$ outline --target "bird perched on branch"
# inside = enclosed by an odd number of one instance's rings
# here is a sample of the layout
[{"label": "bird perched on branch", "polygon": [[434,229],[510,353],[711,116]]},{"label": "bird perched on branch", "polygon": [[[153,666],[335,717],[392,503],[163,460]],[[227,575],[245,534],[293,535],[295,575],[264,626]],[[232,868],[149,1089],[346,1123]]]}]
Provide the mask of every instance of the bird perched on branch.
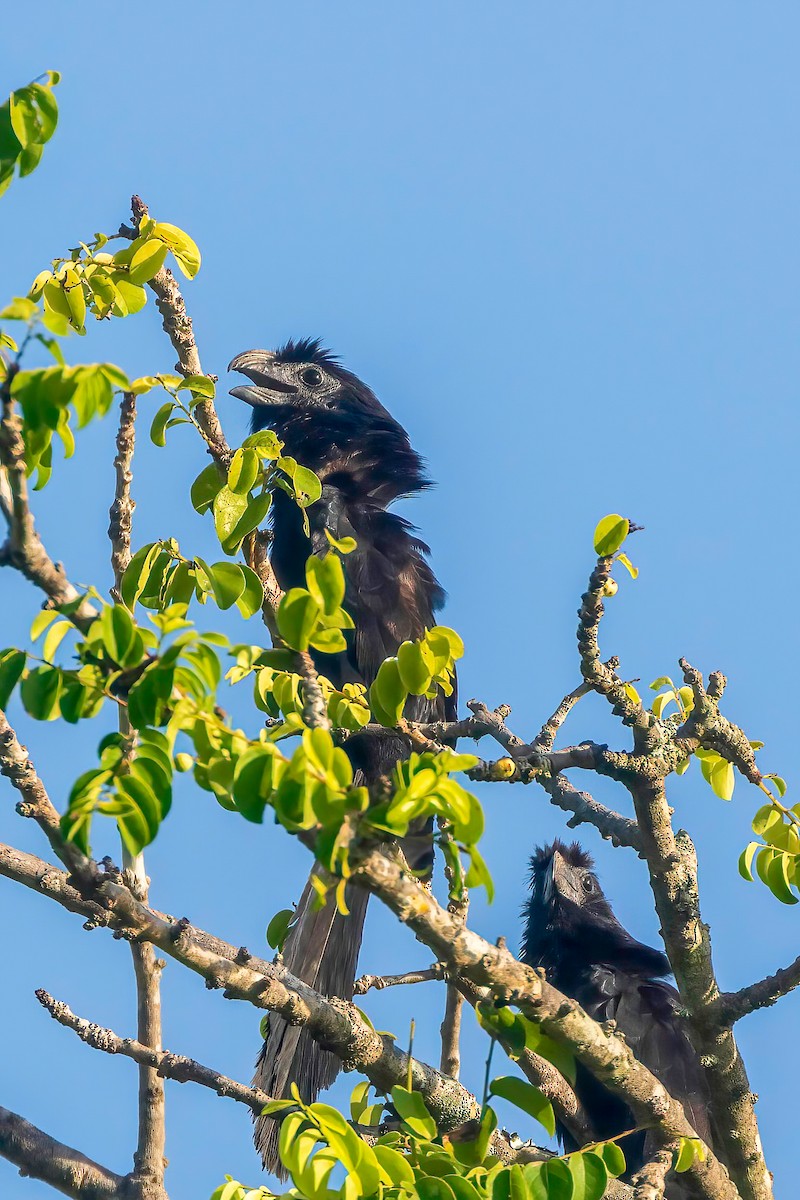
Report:
[{"label": "bird perched on branch", "polygon": [[[406,432],[362,381],[347,370],[316,340],[287,341],[278,351],[250,350],[235,357],[228,368],[246,376],[249,384],[233,387],[231,394],[253,406],[252,431],[272,428],[284,443],[284,452],[316,473],[322,482],[322,499],[308,509],[310,532],[306,536],[300,511],[292,498],[277,490],[272,506],[272,565],[283,589],[305,585],[305,561],[311,552],[323,555],[330,549],[325,530],[338,539],[350,536],[358,547],[343,559],[346,582],[345,606],[355,623],[346,653],[315,656],[318,668],[337,688],[350,681],[370,685],[385,658],[395,655],[402,641],[417,639],[435,624],[434,613],[444,603],[444,594],[426,560],[429,550],[406,520],[386,509],[398,498],[415,494],[431,485]],[[320,911],[311,907],[315,892],[308,881],[282,954],[287,969],[324,994],[351,999],[368,895],[364,889],[347,887],[348,917],[342,917],[331,900]],[[341,1065],[331,1053],[323,1052],[301,1027],[293,1027],[271,1014],[268,1035],[258,1062],[254,1083],[271,1095],[280,1098],[294,1081],[307,1102],[332,1083]],[[347,740],[346,748],[360,783],[373,783],[409,752],[405,739],[389,733],[379,736],[358,733]],[[424,721],[455,719],[455,696],[411,697],[405,713],[409,720]],[[273,1119],[260,1117],[256,1126],[256,1145],[268,1169],[284,1176],[278,1158],[278,1127]],[[410,866],[416,870],[431,869],[432,845],[430,835],[408,839],[403,848]]]},{"label": "bird perched on branch", "polygon": [[[671,1096],[683,1104],[687,1118],[703,1141],[711,1145],[707,1083],[679,1013],[680,1001],[677,991],[663,979],[672,972],[666,954],[636,941],[617,920],[595,874],[591,857],[576,843],[568,845],[556,840],[552,845],[536,849],[531,861],[531,895],[523,910],[525,922],[522,958],[532,966],[544,968],[549,983],[578,1002],[595,1021],[613,1021],[637,1058],[664,1084]],[[575,1090],[597,1138],[603,1140],[635,1128],[636,1123],[629,1108],[578,1063]],[[631,1175],[648,1160],[650,1147],[646,1131],[638,1131],[620,1141]],[[562,1125],[558,1135],[568,1151],[579,1148]],[[682,1185],[677,1180],[668,1187],[667,1197],[683,1197]]]}]

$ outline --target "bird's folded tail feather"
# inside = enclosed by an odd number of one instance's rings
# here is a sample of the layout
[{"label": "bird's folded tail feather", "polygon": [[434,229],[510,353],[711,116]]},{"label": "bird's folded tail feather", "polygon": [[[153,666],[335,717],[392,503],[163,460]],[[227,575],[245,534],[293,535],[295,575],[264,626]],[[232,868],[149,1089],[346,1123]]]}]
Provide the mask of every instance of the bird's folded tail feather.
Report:
[{"label": "bird's folded tail feather", "polygon": [[[351,999],[369,894],[365,889],[348,885],[344,895],[351,915],[343,917],[330,893],[323,908],[315,910],[314,904],[317,894],[309,878],[299,903],[295,921],[284,946],[283,964],[289,972],[310,985],[323,995]],[[253,1083],[275,1099],[289,1095],[289,1085],[295,1082],[305,1102],[313,1102],[320,1091],[332,1084],[341,1066],[335,1055],[320,1048],[303,1026],[292,1026],[274,1014],[269,1015],[269,1034],[258,1057]],[[265,1168],[283,1181],[288,1177],[278,1157],[280,1122],[273,1117],[257,1116],[254,1141]]]}]

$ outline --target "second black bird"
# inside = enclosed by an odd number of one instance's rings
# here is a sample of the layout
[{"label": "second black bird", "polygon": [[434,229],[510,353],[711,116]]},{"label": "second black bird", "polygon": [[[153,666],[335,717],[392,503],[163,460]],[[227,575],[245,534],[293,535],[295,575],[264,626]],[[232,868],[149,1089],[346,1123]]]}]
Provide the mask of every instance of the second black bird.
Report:
[{"label": "second black bird", "polygon": [[[705,1143],[711,1144],[707,1088],[704,1075],[679,1013],[680,1001],[677,990],[663,979],[672,972],[665,953],[636,941],[617,920],[594,872],[592,858],[576,843],[568,845],[558,841],[536,850],[531,861],[531,896],[524,909],[525,923],[522,956],[530,965],[544,968],[550,984],[578,1002],[595,1021],[614,1021],[636,1057],[656,1075],[673,1097],[682,1103],[688,1120]],[[612,1138],[635,1127],[633,1115],[623,1102],[578,1063],[575,1091],[598,1139]],[[647,1161],[649,1146],[646,1131],[638,1131],[620,1141],[631,1175]],[[559,1126],[559,1135],[567,1151],[579,1148],[565,1127]],[[670,1197],[683,1197],[682,1185],[676,1178],[666,1193]]]}]

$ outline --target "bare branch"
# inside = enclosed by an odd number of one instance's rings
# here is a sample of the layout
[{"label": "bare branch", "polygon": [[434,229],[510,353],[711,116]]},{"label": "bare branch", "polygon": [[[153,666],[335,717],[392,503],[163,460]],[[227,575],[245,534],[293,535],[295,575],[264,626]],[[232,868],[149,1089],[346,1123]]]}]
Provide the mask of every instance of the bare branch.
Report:
[{"label": "bare branch", "polygon": [[675,1150],[675,1146],[665,1146],[657,1151],[647,1163],[636,1174],[632,1182],[633,1186],[633,1200],[663,1200],[665,1193],[666,1177],[673,1164]]},{"label": "bare branch", "polygon": [[366,974],[360,977],[354,984],[354,995],[364,995],[371,989],[382,990],[388,987],[411,985],[422,982],[439,981],[444,978],[444,972],[442,966],[435,965],[429,969],[393,975],[381,976]]},{"label": "bare branch", "polygon": [[463,1002],[463,996],[453,984],[448,984],[446,990],[446,1000],[444,1017],[440,1028],[441,1044],[440,1069],[443,1074],[455,1079],[459,1079],[460,1069],[460,1037]]},{"label": "bare branch", "polygon": [[41,1180],[63,1194],[81,1200],[116,1200],[124,1183],[123,1178],[84,1156],[79,1152],[59,1142],[20,1116],[4,1108],[0,1108],[0,1154],[19,1168],[20,1174]]},{"label": "bare branch", "polygon": [[742,1018],[759,1009],[774,1005],[782,996],[786,995],[800,985],[800,956],[789,967],[780,969],[772,975],[732,993],[722,993],[719,998],[710,1015],[723,1026],[729,1027]]},{"label": "bare branch", "polygon": [[135,443],[136,397],[132,392],[124,392],[121,403],[119,425],[116,441],[117,454],[114,461],[116,477],[115,497],[109,512],[110,522],[108,533],[112,548],[111,563],[115,582],[112,594],[117,601],[121,599],[119,591],[121,578],[130,561],[131,555],[131,532],[133,513],[136,506],[131,496],[131,485],[132,479],[131,466]]},{"label": "bare branch", "polygon": [[121,1038],[111,1030],[75,1015],[65,1003],[57,1000],[43,989],[38,989],[36,995],[42,1005],[58,1023],[74,1031],[88,1046],[109,1054],[119,1054],[130,1058],[137,1063],[152,1069],[161,1077],[182,1083],[191,1082],[212,1090],[221,1097],[226,1097],[245,1105],[257,1115],[272,1098],[262,1090],[245,1085],[187,1057],[167,1051],[159,1051],[130,1038]]},{"label": "bare branch", "polygon": [[[10,395],[10,384],[16,372],[15,364],[10,364],[6,379],[0,388],[2,403],[2,416],[0,420],[0,471],[4,470],[7,482],[3,507],[9,518],[8,538],[0,550],[0,565],[12,566],[43,591],[53,607],[79,599],[80,594],[67,578],[61,566],[50,558],[36,529],[29,503],[22,424]],[[80,629],[86,629],[96,614],[95,608],[84,599],[71,619]]]},{"label": "bare branch", "polygon": [[[140,1064],[138,1087],[138,1140],[134,1160],[134,1180],[143,1187],[149,1200],[167,1200],[164,1185],[166,1131],[164,1083],[157,1071],[147,1064]],[[114,599],[120,600],[123,574],[131,558],[131,530],[135,504],[131,494],[133,457],[135,446],[136,399],[134,393],[125,393],[122,398],[116,443],[117,455],[114,462],[116,478],[115,497],[110,510],[109,536],[111,544],[111,561],[114,578],[111,594]],[[131,948],[137,999],[137,1032],[141,1043],[157,1052],[162,1049],[160,974],[163,962],[157,959],[153,945],[132,941]],[[122,841],[123,863],[130,878],[131,886],[141,900],[146,901],[149,886],[143,853],[133,855]],[[127,747],[122,766],[128,772],[134,754],[135,738],[126,709],[119,708],[119,729]]]},{"label": "bare branch", "polygon": [[652,749],[659,735],[659,723],[653,714],[645,709],[641,702],[633,699],[612,667],[601,661],[598,640],[599,624],[603,614],[603,600],[613,564],[613,557],[600,557],[592,573],[587,590],[582,597],[577,634],[581,671],[587,683],[592,689],[606,698],[623,723],[632,728],[635,748],[640,753]]},{"label": "bare branch", "polygon": [[54,852],[76,878],[88,883],[93,880],[96,869],[92,862],[73,844],[66,841],[62,836],[58,814],[24,747],[18,740],[4,713],[0,709],[0,775],[7,776],[22,798],[17,807],[18,813],[22,816],[34,819],[46,835]]},{"label": "bare branch", "polygon": [[546,791],[554,805],[572,814],[567,826],[574,829],[581,824],[588,824],[597,829],[601,836],[618,846],[627,846],[641,853],[641,844],[637,822],[610,809],[595,800],[589,793],[577,790],[564,775],[539,773],[535,781]]},{"label": "bare branch", "polygon": [[[193,332],[192,321],[173,273],[165,266],[147,284],[155,294],[157,307],[162,317],[163,328],[170,340],[178,358],[176,369],[185,377],[204,374]],[[207,443],[209,452],[216,462],[227,471],[232,457],[232,452],[226,441],[213,401],[208,399],[194,407],[193,414]],[[120,235],[136,238],[140,221],[148,215],[148,208],[141,198],[135,195],[130,199],[134,227],[120,226]]]}]

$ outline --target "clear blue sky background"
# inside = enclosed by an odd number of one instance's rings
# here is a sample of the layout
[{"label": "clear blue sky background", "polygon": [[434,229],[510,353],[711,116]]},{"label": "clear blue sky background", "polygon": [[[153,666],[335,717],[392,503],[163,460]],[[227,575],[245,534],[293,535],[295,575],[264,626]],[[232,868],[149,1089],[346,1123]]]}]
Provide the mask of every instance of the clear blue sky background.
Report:
[{"label": "clear blue sky background", "polygon": [[[127,217],[130,192],[140,192],[158,218],[183,226],[203,248],[203,270],[185,290],[206,370],[223,375],[220,408],[230,442],[242,440],[248,414],[226,394],[225,365],[238,350],[320,333],[409,429],[440,487],[404,510],[422,527],[450,599],[445,618],[466,637],[461,694],[513,705],[512,726],[527,738],[576,680],[575,613],[592,561],[591,534],[598,516],[620,510],[647,527],[631,547],[641,579],[623,581],[603,628],[603,651],[620,654],[629,678],[676,673],[679,655],[731,677],[725,710],[765,744],[763,764],[794,781],[798,330],[798,9],[794,3],[540,4],[302,2],[133,6],[41,0],[4,21],[0,71],[4,93],[49,68],[61,69],[61,125],[35,176],[14,184],[0,204],[2,299],[23,291],[52,256]],[[127,949],[104,932],[84,933],[75,917],[0,880],[3,961],[1,1102],[123,1173],[134,1146],[135,1071],[130,1061],[100,1056],[48,1019],[32,996],[43,985],[85,1016],[130,1035],[135,1014]],[[299,893],[308,858],[282,831],[240,822],[184,782],[164,832],[148,855],[155,903],[236,942],[262,949],[266,919]],[[671,788],[677,818],[698,842],[703,904],[723,988],[736,988],[795,958],[800,917],[735,872],[759,796],[740,781],[731,805],[715,799],[694,769]],[[112,420],[82,433],[77,453],[36,500],[41,532],[74,579],[109,586],[107,531],[113,434]],[[195,1087],[169,1085],[169,1191],[176,1200],[207,1196],[227,1172],[254,1183],[260,1179],[246,1112]],[[516,940],[529,850],[566,827],[538,790],[494,787],[481,793],[490,817],[485,849],[499,889],[492,909],[476,901],[473,920],[482,933]],[[258,1045],[258,1017],[171,964],[164,976],[165,1045],[247,1080]],[[798,997],[739,1028],[779,1196],[792,1194]],[[143,445],[135,477],[137,543],[175,532],[188,552],[215,554],[209,525],[188,507],[187,485],[206,460],[189,430],[176,429],[165,452]],[[68,344],[71,361],[113,360],[134,375],[172,369],[173,356],[151,303],[139,317],[102,326]],[[77,730],[28,722],[14,702],[11,711],[58,805],[78,772],[90,767],[111,715]],[[644,940],[659,936],[643,864],[582,829],[621,918]],[[372,1018],[404,1040],[411,1013],[423,1026],[416,1047],[435,1058],[442,994],[431,986],[368,998]],[[406,933],[373,905],[362,960],[364,970],[405,969],[430,959]],[[41,598],[19,577],[2,573],[2,644],[23,644]],[[625,742],[599,704],[585,702],[568,736]],[[41,853],[42,838],[15,815],[8,786],[0,810],[0,838]],[[0,1162],[0,1193],[14,1199],[52,1194]],[[484,1050],[467,1017],[465,1082],[479,1088]],[[628,812],[626,796],[598,786],[597,795]],[[115,849],[110,827],[96,834],[99,852]]]}]

